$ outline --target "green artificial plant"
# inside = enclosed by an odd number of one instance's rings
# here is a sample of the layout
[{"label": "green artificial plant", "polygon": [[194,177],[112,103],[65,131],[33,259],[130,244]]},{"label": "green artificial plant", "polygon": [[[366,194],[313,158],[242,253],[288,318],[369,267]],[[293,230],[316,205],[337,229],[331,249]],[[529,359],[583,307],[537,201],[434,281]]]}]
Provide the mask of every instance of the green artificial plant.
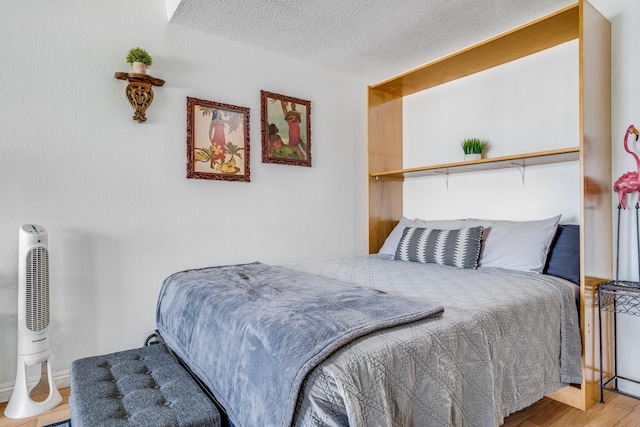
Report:
[{"label": "green artificial plant", "polygon": [[147,68],[151,66],[153,61],[152,58],[147,51],[139,47],[134,48],[130,49],[127,55],[126,60],[128,63],[133,64],[133,62],[140,62],[146,64]]},{"label": "green artificial plant", "polygon": [[483,154],[489,147],[489,142],[478,138],[468,138],[463,140],[461,144],[464,154]]}]

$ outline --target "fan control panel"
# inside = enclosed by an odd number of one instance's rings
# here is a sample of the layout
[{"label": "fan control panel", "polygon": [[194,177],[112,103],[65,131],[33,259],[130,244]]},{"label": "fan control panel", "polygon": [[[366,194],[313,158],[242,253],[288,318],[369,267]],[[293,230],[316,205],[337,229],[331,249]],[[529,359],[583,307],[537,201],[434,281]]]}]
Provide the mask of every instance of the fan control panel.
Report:
[{"label": "fan control panel", "polygon": [[45,228],[39,225],[33,224],[26,224],[21,227],[24,232],[31,234],[42,234],[46,233],[46,232]]}]

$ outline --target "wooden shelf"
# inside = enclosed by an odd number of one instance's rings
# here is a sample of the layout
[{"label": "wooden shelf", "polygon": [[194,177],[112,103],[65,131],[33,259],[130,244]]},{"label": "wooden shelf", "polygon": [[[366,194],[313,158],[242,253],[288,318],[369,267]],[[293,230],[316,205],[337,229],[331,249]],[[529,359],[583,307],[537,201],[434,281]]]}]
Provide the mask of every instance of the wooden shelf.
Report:
[{"label": "wooden shelf", "polygon": [[426,166],[376,173],[371,173],[369,177],[383,179],[394,179],[470,172],[482,171],[509,168],[516,166],[522,167],[547,164],[575,161],[579,160],[580,151],[579,147],[570,148],[514,155],[479,160]]},{"label": "wooden shelf", "polygon": [[121,72],[115,72],[114,77],[120,80],[128,80],[129,82],[144,83],[157,86],[163,86],[165,83],[165,81],[159,78],[154,77],[148,74],[135,73]]}]

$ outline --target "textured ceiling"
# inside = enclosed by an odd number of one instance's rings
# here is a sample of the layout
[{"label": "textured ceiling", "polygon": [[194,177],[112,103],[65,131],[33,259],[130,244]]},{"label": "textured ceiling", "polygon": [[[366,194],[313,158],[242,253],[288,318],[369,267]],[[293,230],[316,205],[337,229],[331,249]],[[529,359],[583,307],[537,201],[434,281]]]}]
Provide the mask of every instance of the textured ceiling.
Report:
[{"label": "textured ceiling", "polygon": [[361,76],[371,85],[466,47],[572,4],[575,0],[325,0],[225,0],[181,0],[169,22],[200,31],[314,63],[338,71]]}]

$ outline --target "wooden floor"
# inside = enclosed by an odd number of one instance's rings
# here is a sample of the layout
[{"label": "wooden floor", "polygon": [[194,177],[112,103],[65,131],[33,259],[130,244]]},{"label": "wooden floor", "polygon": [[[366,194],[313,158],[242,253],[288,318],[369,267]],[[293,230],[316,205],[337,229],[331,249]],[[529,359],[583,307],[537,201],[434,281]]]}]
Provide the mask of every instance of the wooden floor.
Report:
[{"label": "wooden floor", "polygon": [[605,404],[597,403],[584,412],[550,399],[545,398],[529,407],[508,417],[502,426],[509,427],[561,427],[570,426],[609,427],[640,427],[640,400],[612,393],[606,392],[605,397]]},{"label": "wooden floor", "polygon": [[29,418],[19,419],[9,419],[4,416],[4,410],[7,404],[8,403],[0,403],[0,426],[21,427],[42,427],[59,421],[63,421],[70,418],[68,402],[70,389],[68,388],[58,390],[63,398],[62,403],[53,409],[40,415]]},{"label": "wooden floor", "polygon": [[[528,408],[513,414],[506,419],[504,425],[506,427],[563,427],[570,426],[609,427],[640,427],[640,400],[611,393],[605,395],[606,404],[596,404],[587,411],[583,412],[552,400],[545,398]],[[42,427],[49,424],[69,419],[69,408],[68,404],[69,388],[60,390],[64,401],[56,408],[46,413],[28,419],[14,420],[4,417],[4,410],[6,403],[0,403],[0,427]]]}]

